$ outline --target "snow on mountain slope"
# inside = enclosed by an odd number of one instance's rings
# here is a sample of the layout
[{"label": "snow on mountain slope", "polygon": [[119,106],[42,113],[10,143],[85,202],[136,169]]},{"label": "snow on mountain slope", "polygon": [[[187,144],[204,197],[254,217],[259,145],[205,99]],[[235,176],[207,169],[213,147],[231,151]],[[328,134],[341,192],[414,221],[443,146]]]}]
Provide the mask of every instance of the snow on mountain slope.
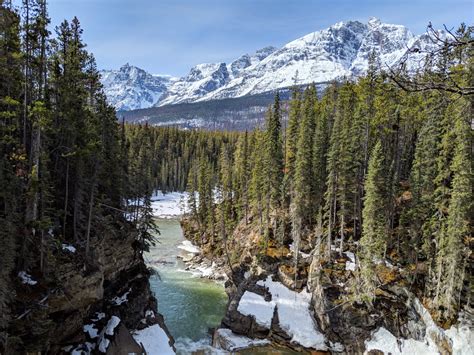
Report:
[{"label": "snow on mountain slope", "polygon": [[137,68],[125,66],[118,71],[104,72],[103,79],[104,88],[110,102],[118,108],[123,110],[180,103],[197,102],[218,99],[239,97],[252,94],[258,94],[292,86],[314,83],[322,83],[330,81],[361,76],[367,71],[370,53],[374,52],[378,55],[380,63],[385,67],[394,65],[402,59],[409,49],[415,47],[420,49],[419,54],[410,57],[405,65],[410,70],[415,71],[423,59],[425,51],[435,45],[426,33],[416,37],[405,26],[382,23],[378,18],[370,18],[367,24],[356,21],[340,22],[326,29],[311,33],[286,44],[282,48],[266,47],[251,55],[245,54],[229,64],[223,63],[200,64],[192,68],[188,75],[178,79],[152,76]]},{"label": "snow on mountain slope", "polygon": [[207,64],[200,64],[192,68],[188,75],[178,80],[172,85],[168,89],[166,93],[159,101],[160,105],[172,104],[195,101],[201,97],[223,86],[228,82],[230,77],[227,67],[225,63]]},{"label": "snow on mountain slope", "polygon": [[371,18],[367,24],[368,30],[365,35],[358,50],[357,55],[350,67],[351,73],[356,76],[363,75],[368,68],[368,60],[370,55],[373,50],[377,53],[381,64],[391,66],[394,64],[404,55],[411,45],[415,37],[406,27],[400,25],[384,24],[379,20],[375,18]]},{"label": "snow on mountain slope", "polygon": [[245,69],[260,62],[261,61],[277,50],[277,48],[271,46],[260,49],[256,53],[252,55],[246,54],[240,57],[231,63],[228,67],[229,71],[233,77],[238,77],[244,69]]},{"label": "snow on mountain slope", "polygon": [[313,82],[324,82],[332,80],[338,77],[350,76],[350,66],[358,51],[366,29],[365,25],[356,21],[351,21],[346,23],[341,22],[325,30],[314,32],[287,44],[255,65],[247,68],[237,77],[224,87],[198,100],[199,101],[222,98],[243,96],[249,94],[256,94],[298,84],[307,84]]},{"label": "snow on mountain slope", "polygon": [[166,92],[168,88],[176,79],[169,76],[152,75],[141,69],[127,63],[118,70],[105,70],[101,71],[101,81],[104,87],[105,92],[110,103],[118,110],[132,110],[150,107],[159,100],[162,94]]}]

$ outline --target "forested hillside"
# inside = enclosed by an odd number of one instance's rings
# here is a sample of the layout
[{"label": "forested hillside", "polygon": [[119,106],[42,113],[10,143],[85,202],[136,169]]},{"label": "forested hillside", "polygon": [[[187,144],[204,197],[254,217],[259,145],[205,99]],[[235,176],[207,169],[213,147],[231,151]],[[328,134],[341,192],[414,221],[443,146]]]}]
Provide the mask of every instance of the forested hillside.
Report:
[{"label": "forested hillside", "polygon": [[[0,352],[16,354],[26,351],[57,351],[57,344],[67,342],[76,343],[83,340],[82,321],[115,288],[120,272],[136,268],[145,274],[141,253],[151,241],[149,232],[152,225],[141,208],[134,209],[134,219],[125,220],[125,197],[129,193],[127,171],[127,147],[122,144],[114,108],[108,105],[102,90],[94,58],[87,50],[82,38],[83,31],[77,18],[62,22],[51,35],[48,30],[49,22],[45,1],[23,1],[20,9],[14,8],[9,1],[0,1]],[[122,260],[111,266],[109,258],[121,253]],[[142,290],[143,298],[149,297],[147,280]],[[121,284],[126,287],[130,281],[122,279]],[[133,317],[144,313],[142,308]],[[121,242],[120,250],[114,247]]]},{"label": "forested hillside", "polygon": [[368,75],[356,81],[330,85],[320,99],[314,87],[294,91],[289,104],[289,121],[286,129],[282,128],[282,105],[278,96],[268,114],[265,129],[240,134],[236,145],[227,145],[220,150],[218,165],[210,164],[208,159],[199,159],[191,168],[188,180],[191,230],[197,243],[209,244],[215,255],[226,257],[231,269],[242,262],[232,238],[249,238],[252,228],[257,228],[258,245],[254,245],[261,259],[270,263],[288,262],[283,255],[275,256],[274,250],[285,250],[289,245],[312,256],[311,270],[308,276],[307,264],[299,266],[298,251],[292,261],[294,279],[305,278],[314,285],[346,251],[355,251],[358,261],[354,276],[341,293],[338,302],[372,305],[377,303],[384,281],[380,274],[382,259],[405,270],[400,281],[417,294],[436,320],[447,326],[456,320],[458,312],[472,301],[473,256],[472,251],[472,176],[473,157],[472,143],[473,97],[469,91],[473,81],[472,28],[461,27],[456,36],[458,44],[446,44],[432,58],[437,64],[414,78],[403,76],[391,77],[379,71],[376,56],[372,57]]},{"label": "forested hillside", "polygon": [[[175,126],[184,129],[228,130],[240,130],[238,131],[250,130],[263,125],[267,107],[272,103],[275,92],[253,95],[243,97],[191,103],[184,103],[131,111],[119,111],[118,116],[127,122],[141,124],[147,123],[156,126]],[[280,95],[285,99],[289,99],[289,90],[280,91]]]}]

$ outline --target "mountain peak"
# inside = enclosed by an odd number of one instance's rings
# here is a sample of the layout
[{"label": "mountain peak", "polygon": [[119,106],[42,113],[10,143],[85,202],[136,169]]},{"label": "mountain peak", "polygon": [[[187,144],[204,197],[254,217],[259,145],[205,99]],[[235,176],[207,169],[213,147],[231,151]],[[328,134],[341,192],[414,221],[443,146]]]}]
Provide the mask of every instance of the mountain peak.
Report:
[{"label": "mountain peak", "polygon": [[374,28],[379,27],[382,23],[380,19],[376,17],[370,17],[368,21],[368,25],[370,28]]},{"label": "mountain peak", "polygon": [[366,23],[358,21],[347,21],[339,22],[325,29],[313,32],[292,41],[278,49],[270,46],[262,48],[251,54],[244,54],[230,63],[207,63],[195,65],[188,74],[180,78],[174,78],[154,76],[127,63],[118,71],[111,71],[103,74],[102,81],[110,103],[121,109],[130,109],[181,103],[241,97],[247,95],[260,94],[290,87],[294,85],[306,85],[312,83],[325,83],[343,78],[357,78],[367,71],[370,53],[376,52],[382,65],[392,66],[415,44],[420,47],[431,45],[427,35],[415,36],[404,26],[384,23],[376,17],[370,17]]}]

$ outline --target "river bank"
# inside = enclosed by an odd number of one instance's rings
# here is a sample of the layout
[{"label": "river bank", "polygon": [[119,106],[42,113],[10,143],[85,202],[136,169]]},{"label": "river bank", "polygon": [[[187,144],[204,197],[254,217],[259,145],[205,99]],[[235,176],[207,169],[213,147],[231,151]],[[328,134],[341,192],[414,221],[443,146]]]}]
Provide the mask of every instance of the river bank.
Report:
[{"label": "river bank", "polygon": [[[225,262],[221,259],[209,260],[200,248],[184,238],[179,219],[185,207],[185,195],[180,193],[164,194],[158,192],[153,196],[152,206],[160,232],[157,245],[150,250],[145,256],[146,263],[154,271],[150,278],[150,288],[158,300],[158,310],[164,317],[164,321],[175,341],[176,354],[226,354],[230,352],[250,355],[265,354],[286,355],[295,354],[291,350],[272,345],[270,341],[262,339],[253,339],[232,333],[228,330],[221,329],[215,330],[220,327],[228,306],[228,297],[225,287],[227,279]],[[144,344],[145,348],[149,354],[164,354],[152,344]]]},{"label": "river bank", "polygon": [[[335,242],[331,248],[331,262],[323,262],[312,255],[308,241],[298,258],[299,262],[296,271],[298,276],[295,284],[294,249],[289,241],[282,246],[270,244],[262,251],[263,240],[257,225],[242,221],[226,241],[232,263],[232,281],[225,284],[230,301],[220,329],[255,339],[267,339],[300,352],[360,353],[427,354],[473,354],[474,335],[472,320],[472,309],[467,307],[461,312],[458,323],[444,329],[434,322],[430,314],[415,293],[410,290],[403,281],[408,271],[388,260],[380,261],[375,270],[380,281],[376,302],[370,304],[353,301],[347,298],[356,285],[358,264],[357,245],[349,242],[341,254]],[[186,237],[196,242],[204,253],[216,260],[227,260],[226,256],[218,240],[202,235],[193,220],[188,218],[182,221]],[[222,251],[220,255],[215,255],[218,249]]]},{"label": "river bank", "polygon": [[217,283],[206,278],[207,270],[203,273],[195,269],[191,271],[183,260],[189,252],[180,248],[185,242],[178,219],[157,219],[160,230],[159,243],[145,255],[147,263],[154,271],[150,278],[150,288],[159,301],[158,306],[159,312],[163,314],[165,322],[175,340],[175,346],[178,354],[188,354],[194,351],[202,351],[209,350],[212,342],[209,329],[218,326],[225,313],[227,298],[222,283]]}]

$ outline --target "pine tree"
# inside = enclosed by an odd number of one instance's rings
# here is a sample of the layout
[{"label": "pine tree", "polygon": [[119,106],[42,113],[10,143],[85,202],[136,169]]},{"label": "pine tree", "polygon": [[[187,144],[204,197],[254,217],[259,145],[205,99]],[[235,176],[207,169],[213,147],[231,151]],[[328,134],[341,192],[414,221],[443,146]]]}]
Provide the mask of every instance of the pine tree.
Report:
[{"label": "pine tree", "polygon": [[[435,290],[433,302],[436,309],[440,311],[437,315],[437,319],[452,319],[457,314],[465,275],[466,261],[469,256],[469,252],[464,243],[468,238],[471,232],[472,210],[472,194],[473,178],[471,169],[472,159],[471,145],[472,135],[469,122],[465,120],[464,115],[470,109],[464,110],[462,103],[457,103],[456,108],[452,107],[455,119],[454,133],[445,133],[452,139],[451,134],[455,136],[452,158],[449,168],[449,177],[445,175],[451,186],[441,184],[438,196],[446,196],[449,200],[441,220],[441,228],[436,233],[436,243],[437,247],[435,261],[434,285]],[[437,182],[441,182],[438,176]]]},{"label": "pine tree", "polygon": [[319,105],[319,108],[316,113],[315,135],[314,138],[312,155],[313,159],[312,166],[314,178],[314,206],[317,213],[324,207],[324,196],[326,191],[327,169],[327,164],[329,145],[330,140],[333,116],[333,113],[335,109],[335,103],[336,87],[333,85],[327,89],[327,90]]},{"label": "pine tree", "polygon": [[381,259],[385,251],[387,238],[387,229],[386,205],[384,201],[385,192],[384,194],[385,178],[383,170],[384,165],[383,162],[384,159],[381,142],[377,142],[372,152],[369,162],[368,171],[365,184],[366,195],[364,201],[362,237],[360,241],[361,278],[362,282],[361,288],[365,293],[365,297],[369,300],[374,299],[376,286],[375,281],[374,260]]},{"label": "pine tree", "polygon": [[265,149],[266,153],[265,162],[265,169],[267,176],[267,181],[269,184],[269,196],[268,196],[271,208],[279,208],[281,201],[281,188],[283,180],[283,147],[281,127],[281,111],[279,93],[277,92],[272,110],[267,114],[267,118],[265,136]]},{"label": "pine tree", "polygon": [[303,117],[299,129],[297,144],[297,150],[295,163],[294,186],[294,197],[292,201],[292,214],[294,214],[293,221],[296,218],[300,220],[296,225],[302,226],[310,224],[313,217],[314,209],[314,193],[313,185],[314,181],[312,164],[313,162],[313,141],[315,125],[315,99],[316,95],[314,86],[307,89],[304,94],[303,107]]},{"label": "pine tree", "polygon": [[445,104],[438,94],[432,94],[429,101],[426,101],[430,110],[425,112],[428,117],[420,130],[415,152],[413,164],[410,176],[410,190],[412,198],[410,207],[405,209],[402,216],[402,222],[407,230],[410,240],[406,247],[409,258],[413,261],[419,256],[432,258],[432,236],[434,232],[431,228],[429,221],[431,216],[435,213],[435,186],[434,182],[437,175],[437,165],[432,162],[435,162],[440,153],[440,148],[442,133],[443,112],[445,111]]},{"label": "pine tree", "polygon": [[17,253],[17,234],[18,228],[21,224],[21,212],[18,199],[22,192],[22,178],[24,178],[24,166],[25,156],[22,152],[19,132],[21,88],[21,76],[19,20],[18,14],[2,1],[0,1],[0,124],[0,255],[0,352],[8,341],[7,325],[10,319],[9,303],[13,296],[13,290],[11,286],[11,276],[15,265]]},{"label": "pine tree", "polygon": [[[285,142],[285,177],[288,181],[293,182],[294,175],[295,171],[295,163],[297,148],[297,144],[299,131],[299,127],[301,119],[301,93],[298,88],[294,88],[292,92],[292,97],[289,104],[289,111],[288,126],[286,131]],[[292,191],[293,187],[288,185],[288,191]]]},{"label": "pine tree", "polygon": [[265,157],[262,151],[265,146],[265,137],[263,132],[257,129],[254,134],[255,138],[254,148],[251,157],[252,163],[252,169],[250,187],[250,192],[253,209],[256,210],[258,217],[260,230],[260,234],[263,234],[263,215],[265,207],[264,202],[265,197],[267,194],[268,186],[266,183],[266,179],[264,167],[265,167]]},{"label": "pine tree", "polygon": [[351,219],[353,209],[351,208],[354,204],[354,196],[357,189],[356,185],[357,181],[355,172],[357,168],[355,155],[358,151],[354,143],[358,141],[353,137],[353,129],[354,125],[353,118],[356,97],[353,83],[345,83],[339,90],[335,112],[334,123],[330,140],[330,146],[328,152],[327,175],[325,199],[325,214],[324,218],[327,225],[327,256],[330,257],[330,247],[333,233],[336,228],[336,222],[339,221],[340,248],[340,253],[342,253],[346,226]]},{"label": "pine tree", "polygon": [[248,223],[249,205],[249,183],[251,170],[250,167],[250,162],[249,142],[248,133],[246,130],[245,133],[239,137],[235,153],[235,174],[236,192],[239,210],[239,218],[244,214],[246,224]]}]

